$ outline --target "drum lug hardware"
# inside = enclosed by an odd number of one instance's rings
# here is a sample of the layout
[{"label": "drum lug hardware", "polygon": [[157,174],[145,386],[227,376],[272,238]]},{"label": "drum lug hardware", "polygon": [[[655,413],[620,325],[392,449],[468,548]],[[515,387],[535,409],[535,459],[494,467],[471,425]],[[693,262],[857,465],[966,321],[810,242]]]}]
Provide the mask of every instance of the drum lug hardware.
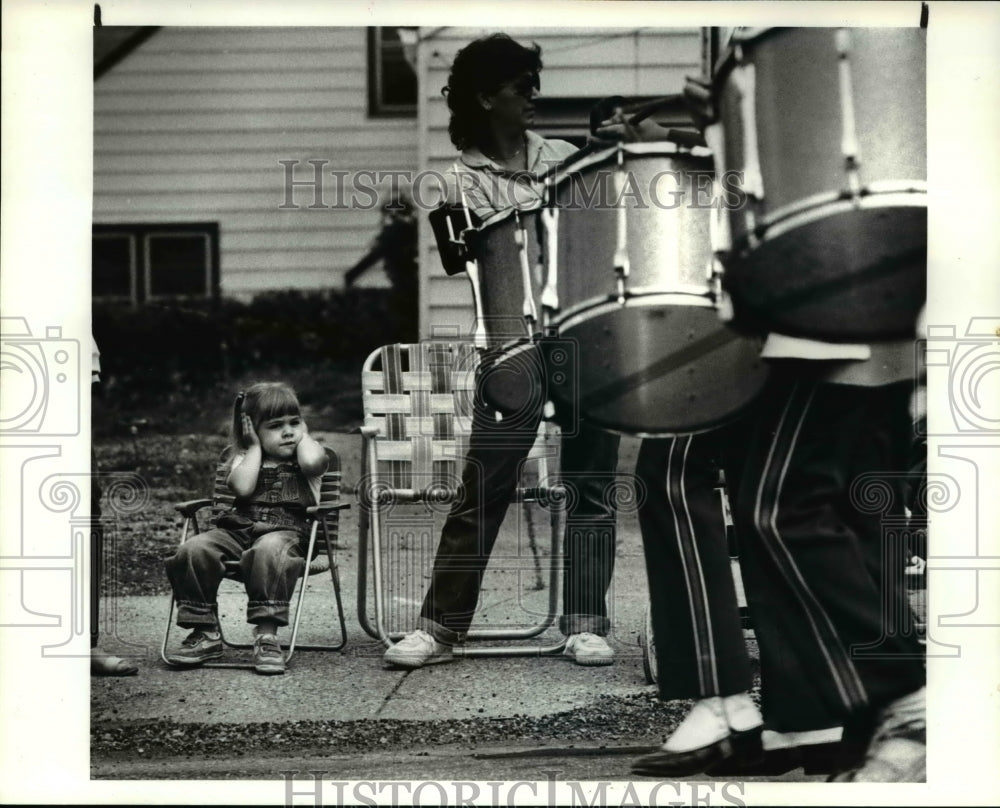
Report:
[{"label": "drum lug hardware", "polygon": [[[628,252],[627,229],[627,212],[624,204],[619,204],[616,213],[616,244],[613,258],[615,270],[617,274],[617,295],[619,304],[625,304],[625,282],[630,272],[630,264]],[[624,156],[623,144],[619,143],[617,155],[618,163],[613,175],[616,196],[616,200],[622,200],[625,183]]]},{"label": "drum lug hardware", "polygon": [[538,316],[533,295],[533,285],[526,247],[527,243],[526,234],[519,213],[515,210],[515,224],[514,235],[520,256],[523,297],[522,313],[527,325],[529,338],[534,332],[534,327],[538,322]]},{"label": "drum lug hardware", "polygon": [[845,169],[848,185],[855,207],[859,206],[859,198],[862,186],[859,174],[860,161],[858,157],[859,149],[850,58],[852,47],[851,31],[841,28],[836,31],[836,44],[838,59],[838,78],[841,114],[841,149],[845,159]]},{"label": "drum lug hardware", "polygon": [[861,203],[861,198],[864,192],[860,178],[859,165],[855,155],[847,155],[845,158],[845,170],[847,177],[848,187],[846,191],[846,196],[851,199],[855,208],[859,208]]},{"label": "drum lug hardware", "polygon": [[746,194],[758,200],[763,200],[765,195],[759,150],[756,105],[756,76],[754,64],[742,65],[733,72],[733,79],[739,93],[739,102],[743,125],[743,150],[745,162],[743,181],[743,189]]},{"label": "drum lug hardware", "polygon": [[707,269],[707,277],[710,296],[713,302],[717,303],[722,293],[722,277],[724,272],[724,268],[721,260],[717,255],[713,255],[709,262]]},{"label": "drum lug hardware", "polygon": [[626,300],[626,294],[625,277],[628,272],[622,272],[622,268],[618,267],[619,276],[616,281],[617,287],[617,293],[616,300],[619,305],[624,305]]},{"label": "drum lug hardware", "polygon": [[545,253],[546,281],[540,297],[540,301],[543,307],[543,314],[548,314],[559,310],[557,271],[558,258],[557,245],[557,227],[558,211],[555,207],[544,208],[541,214],[541,218],[545,240]]},{"label": "drum lug hardware", "polygon": [[459,190],[461,207],[464,212],[465,228],[461,229],[458,239],[455,239],[451,218],[447,219],[449,238],[461,247],[466,259],[465,263],[466,273],[471,285],[473,294],[475,317],[473,340],[475,347],[479,349],[485,349],[488,345],[488,340],[485,322],[485,311],[483,306],[478,263],[469,253],[467,236],[475,230],[465,196],[464,189],[459,181]]},{"label": "drum lug hardware", "polygon": [[475,314],[475,324],[473,337],[474,347],[482,349],[488,347],[488,342],[485,321],[485,312],[483,307],[478,265],[475,260],[466,262],[466,272],[472,288]]}]

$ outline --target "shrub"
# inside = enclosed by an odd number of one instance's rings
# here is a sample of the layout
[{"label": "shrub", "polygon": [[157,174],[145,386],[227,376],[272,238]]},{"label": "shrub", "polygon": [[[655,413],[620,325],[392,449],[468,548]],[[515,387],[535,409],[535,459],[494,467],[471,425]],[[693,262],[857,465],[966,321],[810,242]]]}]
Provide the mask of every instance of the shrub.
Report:
[{"label": "shrub", "polygon": [[390,290],[354,289],[343,291],[274,291],[260,294],[248,303],[232,300],[161,303],[136,307],[95,301],[93,309],[93,332],[101,352],[103,411],[108,415],[103,427],[114,432],[153,408],[160,420],[175,420],[208,401],[214,411],[213,396],[228,396],[239,380],[250,377],[298,380],[304,406],[312,399],[317,407],[329,406],[329,398],[357,375],[364,358],[380,344],[411,339],[393,315]]}]

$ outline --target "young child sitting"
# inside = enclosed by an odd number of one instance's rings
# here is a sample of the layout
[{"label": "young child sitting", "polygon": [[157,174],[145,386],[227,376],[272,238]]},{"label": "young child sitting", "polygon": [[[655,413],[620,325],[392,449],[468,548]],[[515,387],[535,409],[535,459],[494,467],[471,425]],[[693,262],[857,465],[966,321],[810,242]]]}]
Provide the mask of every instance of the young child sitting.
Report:
[{"label": "young child sitting", "polygon": [[295,392],[284,383],[257,383],[238,396],[234,410],[233,433],[235,451],[229,463],[227,485],[236,497],[232,509],[216,517],[215,528],[189,538],[166,563],[166,569],[178,606],[177,625],[194,630],[168,658],[172,664],[194,666],[222,656],[223,647],[216,616],[216,598],[226,561],[237,561],[248,594],[247,621],[256,627],[252,661],[259,674],[283,674],[286,660],[277,638],[277,628],[288,624],[290,597],[306,563],[303,554],[307,532],[305,508],[317,504],[322,475],[329,464],[325,449],[309,436]]}]

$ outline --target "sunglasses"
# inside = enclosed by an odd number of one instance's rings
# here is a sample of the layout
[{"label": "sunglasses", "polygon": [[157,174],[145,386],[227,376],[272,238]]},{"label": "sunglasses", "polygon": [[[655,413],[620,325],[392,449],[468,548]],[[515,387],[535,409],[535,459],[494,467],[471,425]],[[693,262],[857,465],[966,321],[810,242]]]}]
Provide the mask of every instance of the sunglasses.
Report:
[{"label": "sunglasses", "polygon": [[516,95],[531,99],[534,91],[540,90],[540,80],[538,74],[529,74],[521,77],[515,81],[507,83]]}]

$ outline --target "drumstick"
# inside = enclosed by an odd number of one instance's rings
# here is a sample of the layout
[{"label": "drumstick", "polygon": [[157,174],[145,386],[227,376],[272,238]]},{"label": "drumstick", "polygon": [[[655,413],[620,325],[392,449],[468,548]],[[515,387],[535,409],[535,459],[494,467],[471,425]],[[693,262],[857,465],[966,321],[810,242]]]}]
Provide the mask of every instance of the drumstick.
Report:
[{"label": "drumstick", "polygon": [[655,113],[683,101],[683,94],[674,94],[646,101],[628,104],[626,99],[621,96],[611,96],[600,101],[592,108],[590,118],[591,133],[596,135],[596,130],[602,123],[610,118],[617,112],[623,115],[631,115],[627,122],[630,126],[636,124]]},{"label": "drumstick", "polygon": [[[638,110],[628,120],[628,125],[634,125],[649,117],[655,113],[683,101],[683,94],[671,94],[639,106]],[[631,107],[627,112],[624,108],[622,113],[633,112]]]},{"label": "drumstick", "polygon": [[484,321],[480,282],[477,262],[472,260],[466,262],[466,272],[473,290],[474,305],[476,322],[473,338],[474,345],[478,348],[484,348],[488,347],[487,338]]}]

